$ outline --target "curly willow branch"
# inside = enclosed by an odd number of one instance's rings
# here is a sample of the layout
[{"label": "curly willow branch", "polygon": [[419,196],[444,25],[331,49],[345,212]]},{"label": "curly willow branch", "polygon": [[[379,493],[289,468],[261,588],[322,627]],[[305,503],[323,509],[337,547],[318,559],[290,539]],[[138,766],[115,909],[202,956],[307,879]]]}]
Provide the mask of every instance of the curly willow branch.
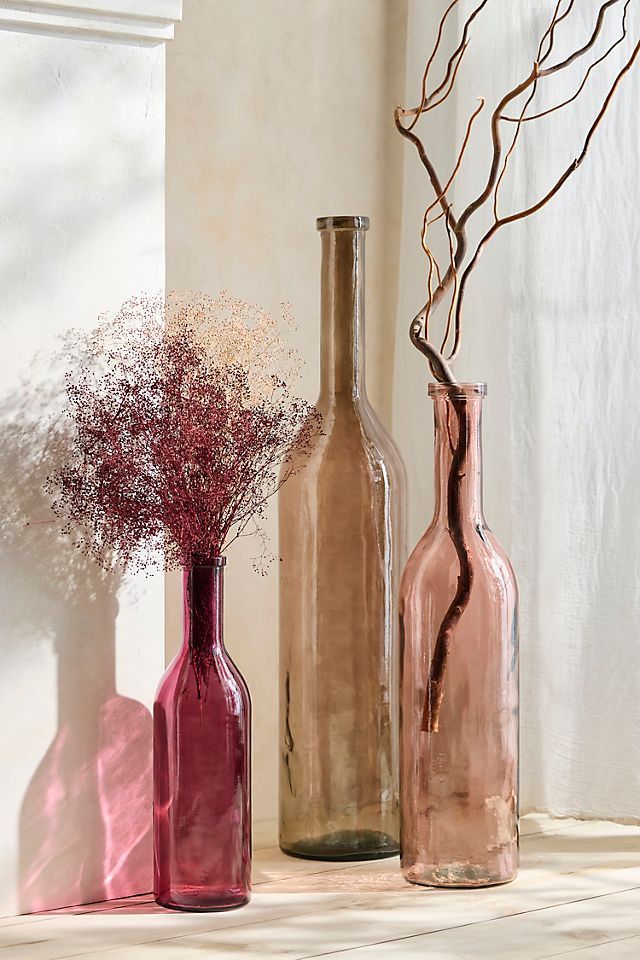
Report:
[{"label": "curly willow branch", "polygon": [[[541,37],[535,62],[529,74],[504,94],[491,116],[492,149],[490,166],[484,188],[457,216],[448,194],[463,165],[474,122],[481,108],[472,115],[452,172],[445,180],[441,178],[421,138],[414,129],[420,119],[449,98],[453,92],[463,56],[471,41],[469,28],[490,0],[476,5],[463,24],[459,43],[449,59],[443,80],[429,93],[429,82],[443,38],[445,23],[459,2],[449,3],[439,23],[435,45],[428,59],[422,79],[420,106],[410,109],[396,108],[395,123],[399,133],[413,144],[428,175],[435,197],[425,212],[421,239],[429,265],[429,273],[440,277],[437,286],[431,290],[425,304],[411,322],[410,335],[412,342],[429,360],[434,376],[444,382],[456,382],[449,365],[458,354],[461,345],[463,304],[469,277],[486,245],[503,225],[533,214],[551,199],[558,190],[553,190],[537,204],[518,214],[501,216],[498,207],[499,194],[518,143],[522,126],[570,104],[579,96],[596,66],[605,61],[627,36],[627,10],[633,0],[625,0],[623,7],[622,35],[590,65],[576,94],[549,110],[527,115],[541,82],[566,69],[593,50],[602,33],[609,9],[622,5],[623,0],[607,0],[600,5],[591,34],[585,43],[560,61],[550,64],[559,26],[573,13],[575,0],[570,0],[562,10],[564,0],[557,0],[549,22]],[[476,214],[488,204],[493,207],[494,223],[468,259],[467,227]],[[446,269],[442,269],[427,238],[430,228],[443,219],[450,256]],[[449,293],[451,300],[445,333],[439,350],[430,338],[430,320]],[[515,124],[515,132],[505,152],[500,129],[503,122]],[[508,116],[508,107],[524,93],[528,96],[517,117]],[[453,326],[454,342],[446,361],[444,353]],[[617,86],[617,80],[605,100],[605,111]],[[438,217],[429,218],[435,206],[442,208]],[[449,232],[453,232],[454,248],[452,256]],[[412,119],[407,127],[402,120],[408,117]]]}]

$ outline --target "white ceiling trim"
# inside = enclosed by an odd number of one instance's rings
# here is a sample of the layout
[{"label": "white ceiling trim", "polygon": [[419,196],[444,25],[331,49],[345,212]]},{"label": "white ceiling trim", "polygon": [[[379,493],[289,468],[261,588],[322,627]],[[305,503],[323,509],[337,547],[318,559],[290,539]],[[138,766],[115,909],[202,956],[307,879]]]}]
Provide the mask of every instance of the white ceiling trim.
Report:
[{"label": "white ceiling trim", "polygon": [[175,22],[180,21],[182,14],[182,0],[70,0],[38,0],[30,2],[14,2],[10,0],[0,0],[0,28],[33,32],[60,33],[65,35],[82,34],[121,40],[137,40],[149,43],[159,43],[173,39]]}]

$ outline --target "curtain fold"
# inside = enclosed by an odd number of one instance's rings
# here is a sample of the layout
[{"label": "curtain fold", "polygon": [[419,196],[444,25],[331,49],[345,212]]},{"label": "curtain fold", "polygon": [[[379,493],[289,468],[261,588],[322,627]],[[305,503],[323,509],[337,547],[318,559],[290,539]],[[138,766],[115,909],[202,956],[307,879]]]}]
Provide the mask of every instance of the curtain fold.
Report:
[{"label": "curtain fold", "polygon": [[[584,163],[553,202],[532,219],[506,227],[483,256],[465,299],[463,351],[455,369],[460,379],[487,380],[490,389],[485,408],[485,508],[488,522],[507,548],[517,574],[521,591],[522,807],[556,814],[626,819],[640,819],[640,447],[639,443],[640,349],[637,210],[640,203],[640,72],[626,77]],[[489,168],[488,116],[503,93],[530,72],[540,38],[556,0],[494,0],[476,20],[454,94],[421,127],[446,182],[478,96],[488,100],[451,198],[458,213],[483,187]],[[407,144],[404,174],[403,218],[395,364],[394,429],[405,458],[410,484],[410,542],[414,543],[429,521],[432,504],[432,412],[426,392],[429,371],[407,336],[409,321],[425,301],[427,270],[419,239],[423,210],[430,195],[425,173]],[[543,196],[569,162],[580,153],[585,134],[640,31],[640,16],[630,7],[627,40],[591,76],[578,102],[525,128],[500,198],[502,211],[518,210]],[[444,0],[413,0],[409,7],[405,100],[417,103],[423,67],[446,4]],[[600,3],[582,3],[558,31],[558,55],[582,44],[591,33]],[[586,61],[541,87],[538,102],[543,109],[574,94],[584,75]],[[451,17],[435,72],[440,75],[473,4],[463,0],[456,18]],[[622,2],[609,11],[598,51],[603,52],[620,34]],[[490,222],[480,216],[470,232],[471,247]]]}]

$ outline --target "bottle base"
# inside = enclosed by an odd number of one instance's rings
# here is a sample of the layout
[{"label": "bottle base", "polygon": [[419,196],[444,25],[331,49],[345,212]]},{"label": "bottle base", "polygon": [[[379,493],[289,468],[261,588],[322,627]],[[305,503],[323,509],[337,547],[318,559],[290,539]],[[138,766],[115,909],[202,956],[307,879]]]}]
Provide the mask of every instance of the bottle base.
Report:
[{"label": "bottle base", "polygon": [[231,898],[208,899],[194,895],[187,894],[179,899],[156,895],[154,898],[156,903],[163,908],[184,912],[220,912],[238,909],[249,903],[251,898],[250,894]]},{"label": "bottle base", "polygon": [[280,848],[285,854],[301,859],[342,862],[361,861],[390,858],[399,855],[399,843],[387,834],[374,831],[338,831],[333,833],[313,838],[300,840],[293,843],[280,842]]},{"label": "bottle base", "polygon": [[518,874],[517,870],[510,874],[504,875],[488,872],[483,868],[470,864],[455,864],[446,867],[427,869],[423,866],[419,867],[402,868],[403,877],[411,884],[437,888],[464,889],[482,888],[505,885],[515,880]]}]

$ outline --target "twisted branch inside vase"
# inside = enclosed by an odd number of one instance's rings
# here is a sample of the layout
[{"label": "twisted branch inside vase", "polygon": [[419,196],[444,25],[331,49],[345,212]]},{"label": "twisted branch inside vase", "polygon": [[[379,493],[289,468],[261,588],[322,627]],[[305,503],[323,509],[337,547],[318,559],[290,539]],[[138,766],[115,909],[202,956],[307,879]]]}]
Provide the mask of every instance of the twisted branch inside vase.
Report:
[{"label": "twisted branch inside vase", "polygon": [[[627,13],[634,0],[608,0],[597,5],[592,33],[582,44],[554,64],[552,60],[560,25],[572,23],[575,0],[553,0],[551,17],[541,37],[530,71],[504,94],[493,111],[490,122],[491,145],[489,167],[484,187],[459,215],[455,213],[450,193],[463,167],[474,126],[486,103],[482,97],[467,121],[465,133],[448,177],[441,177],[417,129],[419,121],[451,96],[461,72],[463,59],[472,42],[472,25],[475,30],[491,0],[477,3],[462,24],[460,40],[447,62],[442,80],[429,92],[431,73],[435,68],[448,17],[460,7],[463,0],[451,0],[440,20],[433,49],[427,59],[422,78],[419,106],[412,108],[397,107],[394,116],[396,128],[403,137],[413,144],[436,197],[423,212],[420,242],[428,262],[426,303],[412,320],[409,329],[411,342],[427,358],[432,375],[439,383],[458,384],[451,366],[461,348],[463,308],[469,281],[486,246],[504,226],[534,215],[551,201],[584,162],[595,135],[624,77],[633,68],[640,52],[640,41],[634,46],[607,89],[596,116],[586,134],[580,154],[572,160],[542,198],[508,214],[500,214],[500,193],[524,125],[534,126],[536,122],[576,102],[592,74],[627,39]],[[456,591],[438,631],[431,663],[421,728],[434,733],[438,731],[447,662],[456,626],[469,603],[473,582],[473,569],[462,525],[460,485],[467,457],[465,401],[451,397],[459,422],[458,442],[451,465],[448,488],[449,528],[460,566]],[[600,56],[595,54],[576,93],[549,109],[535,109],[536,98],[541,86],[595,49],[610,18],[609,11],[621,10],[620,31]],[[488,207],[494,219],[471,251],[466,228],[478,212]],[[431,317],[446,298],[449,302],[443,335],[438,345],[431,332]],[[430,238],[431,230],[437,223],[444,229],[448,262],[439,263]],[[502,139],[502,124],[512,125],[513,133],[507,150]],[[439,205],[441,212],[432,218],[431,213]]]},{"label": "twisted branch inside vase", "polygon": [[469,439],[466,401],[462,398],[448,398],[456,413],[458,424],[458,441],[453,447],[453,455],[447,483],[447,507],[448,527],[456,552],[459,564],[459,572],[456,591],[439,628],[432,658],[422,720],[422,730],[431,733],[438,733],[440,713],[443,698],[445,673],[454,631],[469,601],[473,584],[474,574],[470,551],[465,537],[463,525],[463,496],[462,485],[468,469],[468,449]]}]

